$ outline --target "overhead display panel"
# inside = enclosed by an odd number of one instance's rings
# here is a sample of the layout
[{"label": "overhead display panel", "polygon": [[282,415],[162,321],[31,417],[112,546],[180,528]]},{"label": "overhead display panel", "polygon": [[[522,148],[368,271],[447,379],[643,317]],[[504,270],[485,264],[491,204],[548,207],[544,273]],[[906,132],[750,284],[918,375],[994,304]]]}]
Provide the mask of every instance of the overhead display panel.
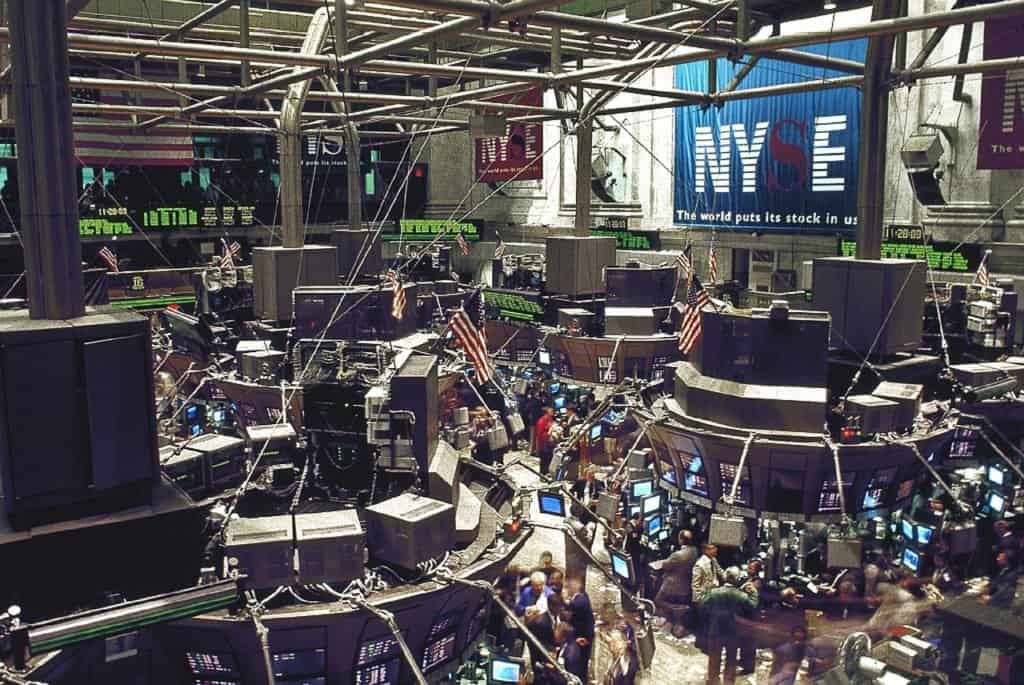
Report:
[{"label": "overhead display panel", "polygon": [[[861,96],[858,89],[850,87],[728,101],[720,108],[681,107],[676,109],[675,150],[674,222],[678,225],[764,231],[824,233],[853,232],[856,227],[857,207],[858,135],[860,124]],[[760,59],[736,90],[805,82],[848,75],[837,71],[785,62],[765,57]],[[799,50],[863,63],[867,40],[854,40],[804,47]],[[708,92],[708,67],[706,61],[676,66],[675,88],[689,91]],[[716,91],[723,92],[749,57],[734,63],[722,58],[717,61]]]},{"label": "overhead display panel", "polygon": [[[1018,68],[986,75],[981,84],[981,94],[977,169],[1024,169],[1024,70]],[[1024,56],[1024,16],[986,21],[983,54],[984,61]]]},{"label": "overhead display panel", "polygon": [[[484,183],[498,183],[512,181],[538,180],[543,178],[543,122],[508,122],[505,136],[477,139],[475,143],[476,181]],[[525,91],[491,99],[496,103],[494,110],[488,113],[501,113],[500,102],[541,107],[543,103],[543,90],[539,85]],[[510,117],[521,116],[520,112],[507,112]]]}]

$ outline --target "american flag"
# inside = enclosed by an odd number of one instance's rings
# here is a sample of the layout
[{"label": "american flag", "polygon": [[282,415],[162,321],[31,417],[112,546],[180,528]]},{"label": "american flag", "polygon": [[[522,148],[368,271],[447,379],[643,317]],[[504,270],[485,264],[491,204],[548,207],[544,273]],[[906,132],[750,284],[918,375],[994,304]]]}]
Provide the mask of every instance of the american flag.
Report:
[{"label": "american flag", "polygon": [[688,355],[701,336],[702,332],[701,312],[710,302],[709,296],[697,277],[693,276],[690,282],[684,308],[683,316],[679,334],[679,351]]},{"label": "american flag", "polygon": [[479,299],[478,303],[479,307],[478,314],[479,329],[486,348],[487,339],[486,330],[486,302],[482,288],[479,292]]},{"label": "american flag", "polygon": [[692,265],[691,254],[692,246],[688,244],[681,253],[676,257],[676,261],[680,269],[680,278],[687,277],[692,273]]},{"label": "american flag", "polygon": [[239,253],[241,249],[241,245],[237,241],[233,242],[229,245],[226,240],[222,238],[223,254],[220,261],[220,268],[229,270],[234,269],[234,264],[233,257]]},{"label": "american flag", "polygon": [[459,231],[456,238],[456,241],[460,250],[464,256],[469,255],[470,251],[469,245],[464,236],[462,232],[463,231]]},{"label": "american flag", "polygon": [[494,251],[494,258],[498,259],[503,258],[506,252],[506,247],[503,241],[499,235],[497,239],[497,244]]},{"label": "american flag", "polygon": [[[151,118],[166,110],[158,110],[151,114],[132,114],[103,111],[90,112],[76,111],[73,125],[75,153],[81,163],[93,166],[189,166],[193,161],[193,143],[191,131],[178,125],[173,128],[158,125],[143,131],[135,131],[134,124]],[[138,99],[131,93],[105,90],[75,89],[71,93],[73,101],[86,107],[93,105],[138,105],[156,108],[180,108],[179,95],[156,85],[153,90],[139,95]],[[164,80],[164,76],[143,72],[144,81],[157,82]]]},{"label": "american flag", "polygon": [[106,246],[104,246],[99,250],[98,255],[107,265],[110,271],[116,273],[119,271],[118,266],[118,260],[116,254]]},{"label": "american flag", "polygon": [[406,298],[405,291],[400,276],[394,269],[387,271],[385,278],[385,282],[391,286],[393,293],[391,313],[393,318],[397,320],[401,320],[404,314],[404,310],[406,306]]},{"label": "american flag", "polygon": [[987,260],[992,251],[987,249],[977,270],[975,278],[975,282],[983,286],[988,286],[990,283],[990,273],[987,264]]},{"label": "american flag", "polygon": [[465,351],[469,359],[476,369],[478,379],[480,383],[485,383],[491,380],[492,374],[486,348],[486,341],[481,331],[474,326],[471,319],[461,307],[454,312],[448,326],[452,331],[458,343]]},{"label": "american flag", "polygon": [[713,236],[709,249],[709,281],[712,285],[718,282],[718,269],[716,252],[715,247],[715,240]]}]

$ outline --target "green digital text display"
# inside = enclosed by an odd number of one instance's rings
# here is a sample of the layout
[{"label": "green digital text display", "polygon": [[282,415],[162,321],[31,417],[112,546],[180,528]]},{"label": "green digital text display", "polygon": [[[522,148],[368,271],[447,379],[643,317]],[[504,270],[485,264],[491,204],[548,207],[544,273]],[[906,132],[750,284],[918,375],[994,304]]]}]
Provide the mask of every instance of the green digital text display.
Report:
[{"label": "green digital text display", "polygon": [[381,239],[385,241],[411,241],[432,240],[441,235],[440,241],[454,242],[461,231],[467,242],[479,242],[482,238],[482,227],[479,222],[458,222],[439,219],[401,219],[398,223],[398,231],[382,234]]},{"label": "green digital text display", "polygon": [[656,245],[657,240],[654,234],[648,234],[626,230],[599,228],[591,229],[591,234],[595,236],[604,236],[616,238],[616,249],[643,250],[655,250],[660,248]]},{"label": "green digital text display", "polygon": [[80,236],[84,237],[101,236],[116,236],[129,235],[133,234],[133,226],[126,220],[111,219],[103,217],[98,218],[79,218],[79,225]]},{"label": "green digital text display", "polygon": [[[966,273],[975,270],[978,264],[977,246],[965,245],[958,247],[951,243],[929,243],[894,241],[883,241],[880,254],[884,258],[926,260],[930,269]],[[840,240],[839,256],[856,256],[856,241],[848,240]]]},{"label": "green digital text display", "polygon": [[534,298],[516,291],[489,290],[484,291],[485,304],[489,307],[497,310],[498,316],[532,322],[540,322],[543,318],[544,311],[539,298]]}]

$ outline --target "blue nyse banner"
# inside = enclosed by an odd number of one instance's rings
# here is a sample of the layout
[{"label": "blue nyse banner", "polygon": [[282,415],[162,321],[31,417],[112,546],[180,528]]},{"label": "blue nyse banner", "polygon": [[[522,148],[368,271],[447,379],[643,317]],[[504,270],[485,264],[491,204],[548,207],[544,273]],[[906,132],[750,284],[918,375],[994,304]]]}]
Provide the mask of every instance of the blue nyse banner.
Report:
[{"label": "blue nyse banner", "polygon": [[[835,233],[853,231],[856,226],[856,202],[861,94],[857,88],[842,88],[726,102],[722,108],[681,107],[676,109],[674,215],[675,224],[764,231]],[[762,58],[737,90],[815,80],[846,75],[831,70]],[[706,62],[676,66],[675,85],[680,89],[705,92],[709,81]],[[803,47],[803,51],[863,62],[866,39]],[[721,58],[717,66],[717,89],[723,91],[741,65]]]}]

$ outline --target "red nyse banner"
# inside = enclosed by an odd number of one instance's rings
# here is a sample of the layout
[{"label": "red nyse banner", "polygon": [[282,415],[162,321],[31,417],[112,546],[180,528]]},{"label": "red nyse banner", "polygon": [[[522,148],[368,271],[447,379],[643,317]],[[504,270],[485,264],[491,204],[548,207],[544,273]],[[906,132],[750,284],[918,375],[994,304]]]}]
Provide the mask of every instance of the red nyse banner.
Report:
[{"label": "red nyse banner", "polygon": [[[537,180],[543,178],[543,124],[539,122],[509,122],[505,136],[475,140],[475,164],[477,181],[487,183],[505,182],[511,180]],[[492,99],[496,103],[509,103],[538,106],[543,105],[543,90],[538,86],[525,91]],[[511,117],[522,116],[521,112],[506,112]],[[501,113],[500,106],[496,106],[492,112]]]},{"label": "red nyse banner", "polygon": [[[978,169],[1013,169],[1024,168],[1024,67],[985,75],[982,83]],[[1024,15],[1013,18],[1005,18],[986,22],[983,55],[985,60],[1024,56]]]}]

